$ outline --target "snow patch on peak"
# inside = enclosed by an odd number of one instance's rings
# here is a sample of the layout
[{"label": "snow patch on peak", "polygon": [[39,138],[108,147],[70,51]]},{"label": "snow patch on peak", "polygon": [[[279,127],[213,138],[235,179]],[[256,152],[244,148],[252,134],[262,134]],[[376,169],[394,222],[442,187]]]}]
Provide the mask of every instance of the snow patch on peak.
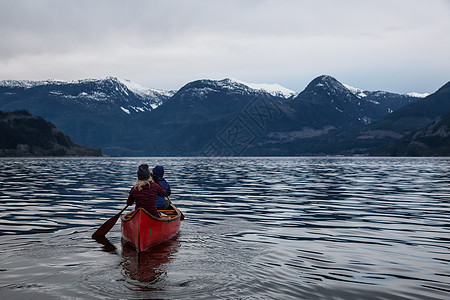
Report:
[{"label": "snow patch on peak", "polygon": [[349,90],[352,93],[359,98],[367,97],[367,95],[364,90],[360,89],[361,88],[356,88],[346,84],[343,84],[343,86]]},{"label": "snow patch on peak", "polygon": [[345,87],[353,93],[356,94],[363,91],[362,89],[356,88],[346,84],[343,84]]},{"label": "snow patch on peak", "polygon": [[420,93],[412,92],[410,93],[406,93],[407,96],[419,98],[424,98],[430,95],[431,94],[425,93]]},{"label": "snow patch on peak", "polygon": [[101,83],[105,81],[109,81],[118,85],[115,88],[115,89],[124,93],[128,96],[127,90],[122,87],[126,87],[130,91],[141,97],[146,98],[150,97],[152,98],[160,96],[170,97],[174,95],[176,91],[168,91],[156,89],[148,88],[142,86],[129,80],[125,79],[121,79],[116,77],[109,76],[106,77],[95,79],[90,78],[70,81],[52,79],[48,80],[37,81],[25,80],[4,80],[0,81],[0,86],[5,87],[24,88],[26,89],[39,86],[50,85],[82,84],[85,83],[95,83],[93,84]]},{"label": "snow patch on peak", "polygon": [[32,86],[33,81],[23,80],[3,80],[1,81],[0,82],[0,86],[3,87],[17,87],[26,88]]},{"label": "snow patch on peak", "polygon": [[131,112],[127,109],[121,106],[122,107],[120,107],[122,111],[129,115],[130,113]]},{"label": "snow patch on peak", "polygon": [[171,97],[169,96],[173,96],[174,92],[172,91],[167,91],[149,88],[144,87],[141,85],[137,83],[131,81],[127,79],[116,78],[121,84],[125,85],[128,89],[134,93],[143,97],[150,96],[155,96],[155,94]]},{"label": "snow patch on peak", "polygon": [[[366,95],[367,91],[363,90],[359,88],[356,88],[346,84],[343,84],[347,89],[355,95],[360,98],[368,96]],[[403,95],[419,98],[424,98],[428,96],[430,94],[426,93],[422,93],[410,92],[412,93],[407,93]],[[382,91],[373,92],[376,94],[374,95],[380,96],[384,94],[386,94],[386,92]]]},{"label": "snow patch on peak", "polygon": [[261,90],[266,92],[274,96],[280,96],[286,98],[288,98],[292,96],[296,96],[297,94],[296,92],[282,86],[278,84],[256,83],[249,83],[236,79],[232,78],[228,78],[230,81],[245,85],[250,88],[256,90]]},{"label": "snow patch on peak", "polygon": [[50,79],[48,80],[35,81],[29,80],[4,80],[0,81],[0,86],[5,87],[24,88],[26,89],[38,86],[48,85],[50,84],[57,85],[61,85],[66,84],[71,82],[67,81],[53,79]]}]

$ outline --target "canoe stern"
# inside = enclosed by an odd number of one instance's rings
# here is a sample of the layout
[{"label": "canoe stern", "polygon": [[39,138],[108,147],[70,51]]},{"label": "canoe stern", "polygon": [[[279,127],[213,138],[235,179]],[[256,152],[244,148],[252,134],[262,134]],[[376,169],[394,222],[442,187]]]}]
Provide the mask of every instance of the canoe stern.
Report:
[{"label": "canoe stern", "polygon": [[134,245],[136,249],[140,252],[147,250],[150,247],[168,240],[176,236],[180,228],[180,213],[176,208],[177,215],[169,217],[164,217],[158,218],[151,215],[145,209],[139,208],[138,209],[127,214],[122,219],[122,235],[125,241],[127,241]]}]

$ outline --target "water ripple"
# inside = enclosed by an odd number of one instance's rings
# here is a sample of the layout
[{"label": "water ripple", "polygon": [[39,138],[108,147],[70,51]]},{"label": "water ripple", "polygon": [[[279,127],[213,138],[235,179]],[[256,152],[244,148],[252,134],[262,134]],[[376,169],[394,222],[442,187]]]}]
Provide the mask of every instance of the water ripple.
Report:
[{"label": "water ripple", "polygon": [[[35,297],[48,298],[205,298],[302,298],[306,299],[329,298],[375,299],[393,298],[406,299],[444,299],[450,290],[450,238],[450,159],[428,158],[111,158],[95,158],[31,159],[0,159],[0,262],[0,292],[7,298]],[[169,243],[151,252],[139,256],[120,242],[120,226],[116,225],[105,240],[94,241],[89,237],[95,229],[124,206],[128,191],[134,181],[136,166],[142,163],[165,164],[167,178],[172,186],[172,200],[186,215],[180,235]]]}]

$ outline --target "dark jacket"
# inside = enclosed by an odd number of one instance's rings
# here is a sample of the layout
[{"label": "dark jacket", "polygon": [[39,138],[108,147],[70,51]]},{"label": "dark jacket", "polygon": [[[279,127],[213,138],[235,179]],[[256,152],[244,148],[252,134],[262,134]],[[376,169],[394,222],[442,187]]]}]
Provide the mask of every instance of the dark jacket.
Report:
[{"label": "dark jacket", "polygon": [[[171,192],[170,186],[164,178],[159,178],[159,182],[165,191],[166,192],[166,196],[170,196]],[[157,196],[156,205],[157,208],[165,207],[166,201],[165,197],[159,196]]]},{"label": "dark jacket", "polygon": [[162,186],[158,183],[150,182],[149,184],[145,185],[141,191],[134,187],[130,189],[129,196],[127,202],[128,205],[132,205],[135,201],[136,203],[135,209],[141,207],[143,208],[153,215],[158,217],[160,216],[157,210],[156,205],[156,199],[157,195],[162,197],[166,196],[166,193]]}]

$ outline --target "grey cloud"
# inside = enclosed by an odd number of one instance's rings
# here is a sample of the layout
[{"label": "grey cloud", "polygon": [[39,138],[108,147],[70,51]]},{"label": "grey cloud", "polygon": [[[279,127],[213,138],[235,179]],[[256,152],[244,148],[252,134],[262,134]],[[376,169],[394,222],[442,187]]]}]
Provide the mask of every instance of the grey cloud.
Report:
[{"label": "grey cloud", "polygon": [[[212,1],[208,0],[122,1],[114,0],[78,1],[44,0],[1,0],[0,5],[0,79],[40,79],[56,77],[63,79],[74,79],[106,75],[123,76],[149,86],[161,88],[178,88],[180,83],[203,77],[235,77],[245,81],[276,82],[300,91],[311,77],[325,73],[346,78],[349,84],[356,84],[362,73],[380,74],[410,68],[404,75],[408,78],[432,74],[436,79],[443,78],[442,69],[449,68],[448,55],[450,44],[448,35],[450,6],[448,0],[380,0],[368,1],[348,0],[344,1],[322,0],[269,0],[265,1],[245,0]],[[377,84],[379,89],[385,89],[382,75],[376,81],[369,75],[371,82],[362,87],[370,88]],[[403,83],[399,90],[408,88],[407,83]]]}]

